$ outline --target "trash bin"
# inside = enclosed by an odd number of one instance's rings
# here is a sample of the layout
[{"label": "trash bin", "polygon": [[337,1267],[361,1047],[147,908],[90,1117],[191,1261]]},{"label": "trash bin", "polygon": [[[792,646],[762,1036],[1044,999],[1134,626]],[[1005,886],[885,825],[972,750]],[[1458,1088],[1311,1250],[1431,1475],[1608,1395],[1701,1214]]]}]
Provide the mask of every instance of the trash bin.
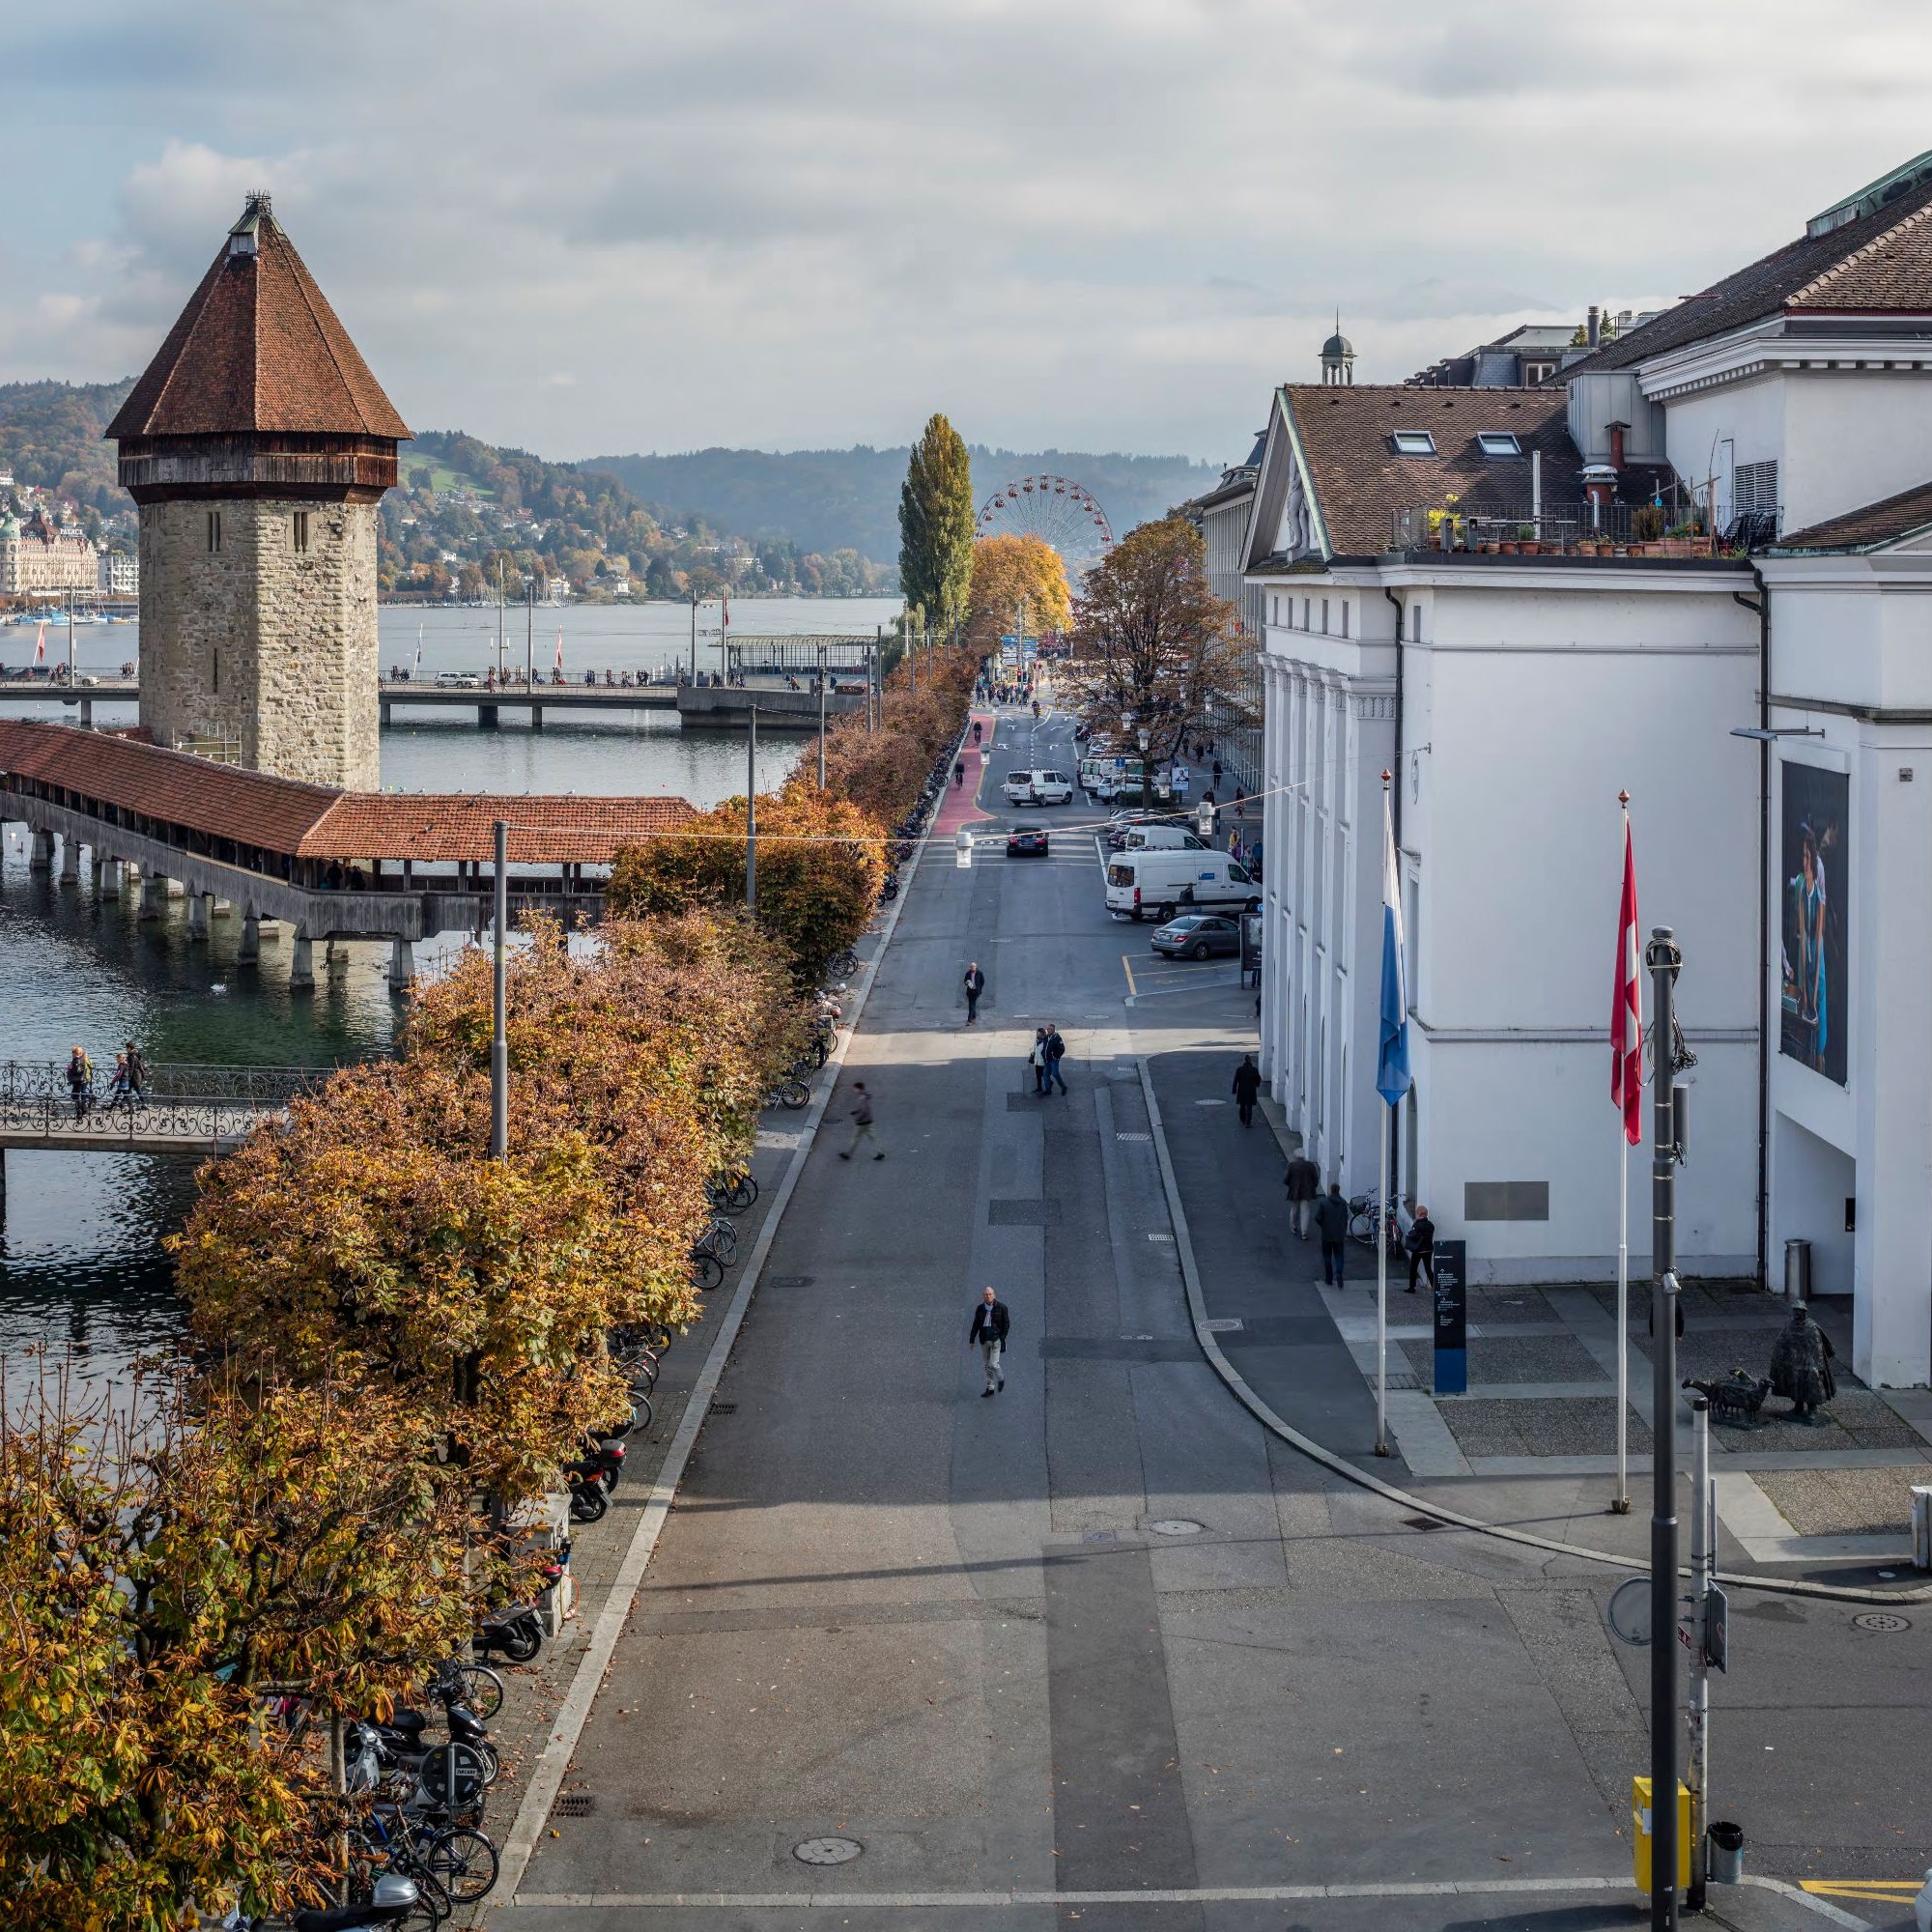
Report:
[{"label": "trash bin", "polygon": [[1742,1883],[1744,1835],[1741,1826],[1728,1822],[1713,1822],[1708,1833],[1707,1877],[1711,1883],[1732,1885]]},{"label": "trash bin", "polygon": [[1784,1294],[1788,1302],[1809,1301],[1811,1294],[1811,1244],[1808,1239],[1787,1238],[1784,1248]]}]

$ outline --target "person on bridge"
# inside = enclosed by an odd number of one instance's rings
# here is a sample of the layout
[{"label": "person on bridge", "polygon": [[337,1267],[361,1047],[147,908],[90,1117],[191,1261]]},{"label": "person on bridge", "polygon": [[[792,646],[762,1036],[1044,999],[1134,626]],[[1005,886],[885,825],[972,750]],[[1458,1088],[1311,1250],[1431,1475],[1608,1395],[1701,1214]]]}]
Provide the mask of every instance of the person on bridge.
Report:
[{"label": "person on bridge", "polygon": [[851,1147],[840,1151],[839,1158],[850,1161],[862,1141],[869,1140],[873,1144],[875,1160],[884,1160],[885,1154],[875,1131],[873,1108],[871,1097],[863,1082],[855,1082],[853,1089],[855,1102],[851,1116],[856,1125]]},{"label": "person on bridge", "polygon": [[985,987],[985,976],[976,961],[969,963],[963,981],[967,1005],[967,1025],[977,1021],[977,1007]]},{"label": "person on bridge", "polygon": [[1010,1328],[1009,1311],[998,1298],[992,1285],[983,1288],[981,1302],[976,1307],[969,1332],[969,1348],[977,1344],[981,1350],[985,1378],[982,1399],[992,1397],[1004,1389],[1003,1355]]},{"label": "person on bridge", "polygon": [[1236,1102],[1241,1124],[1245,1127],[1252,1127],[1254,1112],[1262,1082],[1252,1055],[1244,1055],[1233,1077],[1233,1093]]},{"label": "person on bridge", "polygon": [[76,1122],[84,1118],[91,1103],[94,1075],[93,1063],[82,1046],[76,1043],[71,1048],[66,1075],[71,1097]]},{"label": "person on bridge", "polygon": [[126,1042],[125,1051],[128,1073],[128,1084],[130,1096],[136,1102],[143,1102],[145,1098],[145,1088],[148,1083],[148,1071],[145,1060],[134,1041],[130,1039]]}]

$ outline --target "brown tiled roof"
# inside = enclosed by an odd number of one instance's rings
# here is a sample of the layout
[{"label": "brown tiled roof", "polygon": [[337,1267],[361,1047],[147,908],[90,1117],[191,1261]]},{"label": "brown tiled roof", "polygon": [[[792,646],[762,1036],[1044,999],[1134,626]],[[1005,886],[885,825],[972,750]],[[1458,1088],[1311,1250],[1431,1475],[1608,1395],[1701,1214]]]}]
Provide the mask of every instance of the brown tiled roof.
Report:
[{"label": "brown tiled roof", "polygon": [[620,847],[676,828],[696,814],[683,798],[361,794],[270,776],[154,746],[133,736],[85,731],[67,725],[0,719],[0,772],[66,788],[101,805],[292,857],[342,860],[489,861],[494,855],[494,820],[509,821],[509,858],[520,864],[609,864]]},{"label": "brown tiled roof", "polygon": [[287,854],[296,853],[303,837],[342,795],[331,787],[277,778],[155,746],[129,736],[16,720],[0,720],[0,772],[64,787],[126,811]]},{"label": "brown tiled roof", "polygon": [[[1392,511],[1441,504],[1454,493],[1463,513],[1484,508],[1526,510],[1531,500],[1531,451],[1541,451],[1543,495],[1549,503],[1577,501],[1581,461],[1567,430],[1567,395],[1564,391],[1291,384],[1282,392],[1333,554],[1380,554],[1390,548]],[[1475,439],[1481,430],[1515,433],[1523,453],[1520,458],[1488,458]],[[1396,430],[1429,430],[1438,452],[1435,457],[1400,455],[1391,440]]]},{"label": "brown tiled roof", "polygon": [[1782,537],[1773,548],[1775,554],[1802,551],[1856,550],[1878,547],[1932,526],[1932,481]]},{"label": "brown tiled roof", "polygon": [[349,435],[404,440],[410,433],[271,213],[252,201],[238,229],[252,226],[257,246],[251,251],[232,252],[227,242],[105,434],[113,439],[263,432]]},{"label": "brown tiled roof", "polygon": [[297,856],[343,860],[410,858],[422,863],[493,860],[495,820],[508,821],[507,854],[511,863],[552,865],[565,863],[609,864],[621,847],[673,830],[696,816],[694,808],[682,798],[378,794],[346,792],[301,838]]},{"label": "brown tiled roof", "polygon": [[1789,310],[1804,314],[1932,311],[1932,185],[1927,185],[1868,215],[1817,238],[1804,237],[1718,281],[1562,372],[1564,380],[1585,369],[1628,368],[1654,356]]}]

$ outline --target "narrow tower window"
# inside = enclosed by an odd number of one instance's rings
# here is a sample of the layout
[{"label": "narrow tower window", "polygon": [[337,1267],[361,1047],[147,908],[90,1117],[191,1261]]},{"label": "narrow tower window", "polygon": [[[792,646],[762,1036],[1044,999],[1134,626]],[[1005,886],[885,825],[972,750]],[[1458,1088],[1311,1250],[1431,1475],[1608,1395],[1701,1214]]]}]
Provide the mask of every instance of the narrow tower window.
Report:
[{"label": "narrow tower window", "polygon": [[306,553],[309,547],[309,512],[299,510],[293,513],[293,530],[294,547],[297,553]]},{"label": "narrow tower window", "polygon": [[219,553],[222,548],[222,531],[221,513],[217,510],[207,512],[207,545],[209,553],[213,554]]}]

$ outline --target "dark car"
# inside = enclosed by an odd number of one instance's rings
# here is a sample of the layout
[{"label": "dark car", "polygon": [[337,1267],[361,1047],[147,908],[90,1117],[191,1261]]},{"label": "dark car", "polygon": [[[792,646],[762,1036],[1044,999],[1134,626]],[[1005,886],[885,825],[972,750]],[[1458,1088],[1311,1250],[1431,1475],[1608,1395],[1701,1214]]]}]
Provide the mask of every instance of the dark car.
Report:
[{"label": "dark car", "polygon": [[1159,927],[1151,935],[1151,947],[1154,952],[1172,957],[1206,958],[1212,954],[1237,954],[1240,948],[1239,930],[1234,920],[1208,914],[1182,915]]},{"label": "dark car", "polygon": [[1031,826],[1014,826],[1009,829],[1006,847],[1008,856],[1049,856],[1049,838],[1046,829]]}]

